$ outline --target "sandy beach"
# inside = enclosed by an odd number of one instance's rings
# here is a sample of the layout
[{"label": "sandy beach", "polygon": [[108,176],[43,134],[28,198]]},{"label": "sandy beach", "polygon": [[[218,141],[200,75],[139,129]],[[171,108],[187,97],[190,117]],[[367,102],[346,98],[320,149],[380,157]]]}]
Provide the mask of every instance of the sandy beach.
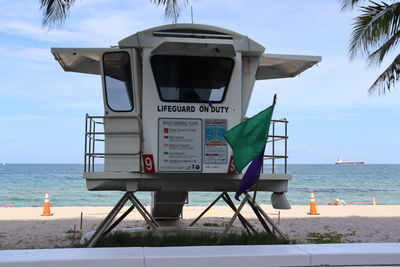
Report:
[{"label": "sandy beach", "polygon": [[[283,210],[279,212],[264,204],[263,208],[268,214],[280,227],[289,238],[295,240],[299,243],[308,243],[308,234],[313,232],[324,233],[336,233],[343,234],[342,241],[347,242],[400,242],[400,206],[377,205],[361,206],[352,205],[338,206],[319,205],[317,208],[320,215],[316,216],[307,215],[309,206],[293,206],[291,210]],[[26,249],[49,248],[68,247],[77,242],[83,233],[94,230],[99,223],[107,214],[112,207],[51,207],[52,216],[40,216],[43,209],[39,207],[21,207],[19,208],[0,208],[0,249]],[[228,222],[233,213],[227,206],[215,206],[195,225],[201,226],[205,223],[224,223]],[[206,207],[188,206],[184,208],[183,219],[180,225],[188,225]],[[138,212],[134,210],[118,227],[132,227],[145,225]],[[242,213],[254,226],[261,228],[250,208],[246,207]],[[82,230],[80,222],[81,213],[83,213]],[[234,226],[240,226],[240,222],[236,221]]]}]

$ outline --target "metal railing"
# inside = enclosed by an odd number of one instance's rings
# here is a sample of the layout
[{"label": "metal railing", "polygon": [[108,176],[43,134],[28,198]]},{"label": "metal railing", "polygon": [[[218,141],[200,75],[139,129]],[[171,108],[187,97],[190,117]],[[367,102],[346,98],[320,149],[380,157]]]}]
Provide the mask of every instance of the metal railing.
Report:
[{"label": "metal railing", "polygon": [[[268,135],[267,147],[266,148],[265,153],[270,153],[265,155],[264,156],[264,160],[271,160],[271,170],[274,174],[276,170],[276,161],[282,159],[284,160],[283,166],[285,175],[287,172],[287,167],[288,151],[287,147],[288,143],[288,131],[287,126],[288,122],[285,118],[278,120],[271,120],[270,131],[271,135]],[[277,147],[276,142],[278,142],[282,140],[284,144],[281,148],[280,154],[276,154],[277,152]],[[281,129],[278,127],[281,126]],[[263,171],[264,174],[264,168]]]},{"label": "metal railing", "polygon": [[[104,159],[107,156],[141,156],[143,149],[143,144],[142,121],[140,116],[115,116],[111,117],[99,116],[90,116],[86,113],[85,130],[85,140],[84,163],[84,172],[95,172],[95,159],[100,158]],[[276,160],[283,160],[283,170],[286,175],[287,171],[287,161],[288,157],[287,152],[287,144],[288,139],[287,128],[288,121],[284,118],[283,119],[271,121],[270,132],[269,138],[267,142],[266,152],[264,152],[269,154],[264,155],[264,160],[271,160],[271,172],[276,173]],[[140,141],[140,150],[136,153],[115,153],[95,152],[98,147],[98,142],[105,143],[105,135],[139,135]],[[104,132],[104,118],[109,119],[137,119],[139,124],[139,128],[138,132]],[[280,154],[276,154],[278,149],[276,143],[282,140],[284,144],[281,148]],[[142,170],[142,164],[140,164],[140,173]],[[263,173],[265,173],[265,168],[263,168]],[[99,126],[102,129],[99,131]]]},{"label": "metal railing", "polygon": [[[85,140],[84,163],[84,172],[95,172],[95,159],[98,158],[103,158],[103,159],[107,156],[138,156],[142,154],[142,122],[140,116],[114,116],[110,117],[100,116],[91,116],[86,113],[85,122]],[[97,143],[100,142],[105,143],[105,135],[139,135],[140,139],[140,150],[136,153],[114,153],[96,152]],[[105,132],[104,127],[104,118],[109,119],[138,119],[138,132]],[[102,131],[96,129],[96,125],[102,127]]]}]

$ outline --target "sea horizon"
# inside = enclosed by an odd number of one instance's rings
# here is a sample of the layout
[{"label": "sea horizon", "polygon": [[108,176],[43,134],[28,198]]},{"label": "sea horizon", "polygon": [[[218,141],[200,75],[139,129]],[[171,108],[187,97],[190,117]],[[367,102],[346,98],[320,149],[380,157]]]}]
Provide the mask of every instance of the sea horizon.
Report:
[{"label": "sea horizon", "polygon": [[[288,173],[293,175],[293,179],[289,181],[287,197],[291,205],[309,205],[310,191],[315,191],[316,200],[319,205],[323,205],[338,199],[352,203],[371,204],[374,199],[378,205],[400,205],[400,164],[373,164],[351,165],[321,164],[294,164],[288,164]],[[83,176],[83,164],[77,163],[13,163],[2,165],[0,162],[0,182],[2,186],[0,190],[0,207],[9,206],[16,206],[39,207],[43,205],[45,189],[49,191],[52,206],[113,206],[122,195],[122,191],[88,191]],[[218,196],[218,192],[190,192],[188,205],[197,206],[206,206]],[[137,196],[146,206],[151,204],[151,192],[138,192]],[[262,204],[270,204],[270,192],[258,192],[257,201]],[[282,172],[284,166],[277,164],[276,169],[277,173]],[[264,167],[266,174],[271,167],[265,163]],[[221,202],[216,204],[225,204]]]}]

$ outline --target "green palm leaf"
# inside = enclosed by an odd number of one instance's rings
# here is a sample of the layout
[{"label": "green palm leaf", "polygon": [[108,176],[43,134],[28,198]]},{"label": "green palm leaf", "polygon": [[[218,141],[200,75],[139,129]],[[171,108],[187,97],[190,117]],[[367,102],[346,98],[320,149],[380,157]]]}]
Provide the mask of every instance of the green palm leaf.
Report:
[{"label": "green palm leaf", "polygon": [[164,15],[166,19],[170,19],[175,23],[177,23],[177,20],[180,14],[181,9],[185,7],[189,4],[190,0],[151,0],[153,3],[159,6],[165,6],[165,10]]},{"label": "green palm leaf", "polygon": [[[380,3],[369,1],[370,5],[360,7],[361,14],[355,18],[352,36],[349,47],[349,51],[351,59],[360,54],[366,56],[369,65],[380,65],[388,54],[395,50],[400,38],[400,1],[389,4],[382,2]],[[387,68],[376,80],[368,90],[370,95],[375,93],[384,94],[392,89],[395,85],[399,78],[400,68],[400,54],[394,60]],[[350,6],[352,8],[362,0],[342,0],[343,8]]]},{"label": "green palm leaf", "polygon": [[380,75],[372,85],[368,91],[370,95],[376,93],[376,92],[380,95],[384,94],[387,92],[385,91],[390,91],[392,87],[394,87],[397,81],[399,80],[400,76],[400,55],[397,55],[397,56],[387,69]]},{"label": "green palm leaf", "polygon": [[43,11],[43,20],[42,22],[44,26],[48,26],[50,28],[57,26],[60,26],[65,20],[67,16],[72,5],[74,4],[75,0],[40,0],[41,5],[40,7]]},{"label": "green palm leaf", "polygon": [[355,6],[359,4],[359,2],[364,1],[362,0],[342,0],[340,1],[341,9],[342,10],[349,9],[353,9]]},{"label": "green palm leaf", "polygon": [[373,49],[378,48],[381,44],[386,42],[399,31],[400,26],[400,22],[398,14],[400,14],[400,3],[396,3],[389,5],[383,2],[380,4],[374,2],[370,2],[374,5],[363,7],[361,7],[362,14],[355,19],[352,36],[350,43],[350,51],[351,57],[355,57],[358,53],[367,54],[371,54]]},{"label": "green palm leaf", "polygon": [[[61,26],[64,22],[69,13],[71,7],[72,7],[76,0],[39,0],[41,5],[40,4],[40,9],[43,10],[43,18],[42,25],[51,28]],[[190,2],[194,2],[197,0],[149,0],[153,3],[159,6],[165,6],[165,10],[164,14],[165,18],[170,19],[175,23],[176,23],[182,9],[187,6]]]},{"label": "green palm leaf", "polygon": [[398,43],[400,36],[400,31],[397,31],[394,35],[381,46],[368,56],[368,59],[369,65],[380,65],[384,59],[386,55],[394,49]]}]

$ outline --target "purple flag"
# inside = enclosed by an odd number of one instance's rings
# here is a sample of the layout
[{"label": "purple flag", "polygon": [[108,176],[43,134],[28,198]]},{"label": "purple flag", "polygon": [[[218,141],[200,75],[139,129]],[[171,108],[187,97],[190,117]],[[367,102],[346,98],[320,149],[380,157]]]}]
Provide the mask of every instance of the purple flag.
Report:
[{"label": "purple flag", "polygon": [[235,195],[235,199],[239,201],[239,196],[247,190],[254,186],[258,180],[260,175],[262,165],[263,165],[264,154],[265,146],[260,153],[256,156],[250,164],[243,177],[238,187]]}]

